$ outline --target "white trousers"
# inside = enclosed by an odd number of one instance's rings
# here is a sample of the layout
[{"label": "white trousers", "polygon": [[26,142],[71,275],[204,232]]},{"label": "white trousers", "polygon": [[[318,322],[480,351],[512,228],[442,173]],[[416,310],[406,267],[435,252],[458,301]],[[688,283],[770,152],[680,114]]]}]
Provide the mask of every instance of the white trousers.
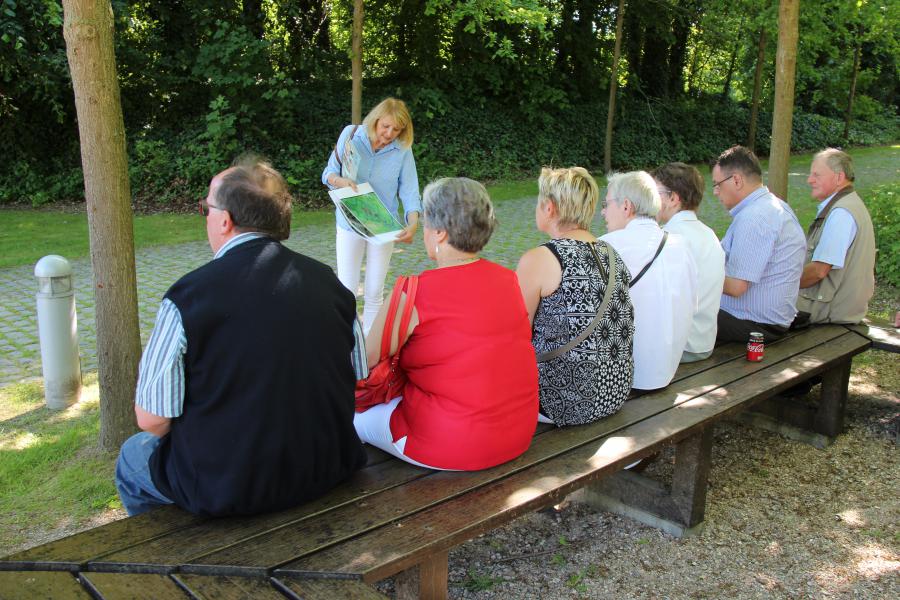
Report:
[{"label": "white trousers", "polygon": [[447,470],[423,464],[408,457],[404,454],[407,437],[403,437],[394,442],[390,427],[390,417],[402,399],[400,396],[387,403],[379,404],[372,407],[364,412],[355,414],[353,423],[358,436],[362,442],[370,444],[400,459],[412,464],[430,469]]},{"label": "white trousers", "polygon": [[381,245],[372,243],[352,231],[346,230],[338,226],[336,237],[337,276],[342,284],[356,295],[358,291],[363,254],[367,256],[364,288],[363,323],[364,333],[367,335],[383,303],[384,295],[384,284],[394,244],[393,242]]}]

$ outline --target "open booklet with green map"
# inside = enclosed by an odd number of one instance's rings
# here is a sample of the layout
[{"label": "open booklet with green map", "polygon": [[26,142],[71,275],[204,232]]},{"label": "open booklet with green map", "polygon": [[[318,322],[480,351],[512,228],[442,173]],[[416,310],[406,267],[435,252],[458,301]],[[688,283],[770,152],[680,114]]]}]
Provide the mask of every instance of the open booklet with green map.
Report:
[{"label": "open booklet with green map", "polygon": [[393,241],[403,228],[396,216],[391,214],[384,206],[375,193],[369,183],[358,184],[356,192],[350,187],[340,188],[329,191],[329,195],[352,229],[361,236],[377,244],[385,244]]}]

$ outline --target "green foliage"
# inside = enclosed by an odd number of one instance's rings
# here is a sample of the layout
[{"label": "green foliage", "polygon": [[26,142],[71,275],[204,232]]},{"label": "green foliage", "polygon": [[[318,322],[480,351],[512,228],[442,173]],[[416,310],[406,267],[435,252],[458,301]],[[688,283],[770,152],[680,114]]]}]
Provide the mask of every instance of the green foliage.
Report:
[{"label": "green foliage", "polygon": [[480,592],[490,590],[496,585],[505,581],[503,578],[493,576],[485,574],[480,574],[472,569],[467,572],[467,576],[463,583],[464,588],[472,592]]},{"label": "green foliage", "polygon": [[900,183],[893,183],[888,185],[878,186],[868,193],[864,199],[868,207],[874,226],[878,251],[876,265],[876,273],[879,281],[886,282],[894,286],[900,286]]}]

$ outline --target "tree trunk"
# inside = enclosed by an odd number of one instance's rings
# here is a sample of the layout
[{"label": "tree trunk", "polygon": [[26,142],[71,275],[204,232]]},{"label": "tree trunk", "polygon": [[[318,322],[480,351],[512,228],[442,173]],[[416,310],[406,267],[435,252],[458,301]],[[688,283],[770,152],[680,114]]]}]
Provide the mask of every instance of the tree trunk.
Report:
[{"label": "tree trunk", "polygon": [[852,70],[850,91],[848,97],[848,103],[845,118],[845,125],[843,135],[843,141],[846,146],[849,141],[849,132],[851,121],[859,68],[863,28],[861,23],[857,31],[857,37]]},{"label": "tree trunk", "polygon": [[64,0],[64,33],[78,119],[94,285],[101,414],[100,445],[106,450],[117,450],[123,441],[136,431],[133,404],[141,348],[138,318],[132,218],[125,135],[113,45],[113,16],[110,1]]},{"label": "tree trunk", "polygon": [[615,106],[617,86],[618,70],[620,58],[623,26],[624,0],[619,0],[617,12],[616,25],[616,32],[613,62],[611,72],[610,86],[606,130],[604,149],[604,172],[608,173],[612,170],[611,163],[611,159]]},{"label": "tree trunk", "polygon": [[357,124],[362,123],[362,44],[363,22],[363,0],[354,0],[353,24],[352,35],[352,123]]},{"label": "tree trunk", "polygon": [[754,85],[751,103],[751,110],[747,141],[746,146],[755,152],[755,145],[757,128],[762,82],[762,75],[765,59],[765,54],[767,42],[767,33],[764,26],[760,28],[757,58],[754,77]]},{"label": "tree trunk", "polygon": [[769,175],[768,182],[770,191],[787,202],[788,182],[788,172],[791,142],[792,114],[794,100],[798,31],[799,0],[780,0],[779,12],[775,86],[775,96],[772,131],[772,138],[769,161]]}]

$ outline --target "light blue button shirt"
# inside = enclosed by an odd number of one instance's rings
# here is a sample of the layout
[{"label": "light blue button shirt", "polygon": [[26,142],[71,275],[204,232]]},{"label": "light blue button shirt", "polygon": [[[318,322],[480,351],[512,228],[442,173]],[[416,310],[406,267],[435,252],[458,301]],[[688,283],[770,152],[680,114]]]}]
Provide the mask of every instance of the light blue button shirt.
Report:
[{"label": "light blue button shirt", "polygon": [[[383,204],[392,214],[396,215],[399,207],[398,200],[403,204],[404,218],[408,223],[408,215],[412,212],[421,212],[421,199],[415,162],[411,148],[402,148],[397,139],[376,152],[372,147],[364,125],[360,125],[353,137],[353,142],[360,155],[359,166],[356,183],[369,183]],[[341,175],[341,167],[333,150],[322,175],[322,182],[331,189],[335,189],[328,182],[329,174]],[[343,130],[338,139],[336,147],[338,152],[342,151],[354,126],[350,125]],[[336,211],[337,225],[344,229],[351,230],[342,214]]]},{"label": "light blue button shirt", "polygon": [[[857,233],[857,225],[850,212],[843,208],[837,207],[832,209],[826,218],[819,241],[810,260],[830,264],[835,269],[843,268],[847,253]],[[834,195],[833,194],[818,204],[817,216],[820,214]]]},{"label": "light blue button shirt", "polygon": [[[187,348],[187,340],[178,308],[170,299],[164,298],[160,306],[154,328],[140,362],[135,403],[147,412],[161,417],[176,418],[182,415],[185,389],[184,358]],[[363,329],[358,319],[354,319],[353,328],[355,343],[351,358],[357,380],[368,376]],[[233,237],[216,252],[214,260],[219,258],[231,249],[241,244],[265,235],[257,232],[248,232]]]},{"label": "light blue button shirt", "polygon": [[726,256],[726,276],[750,282],[749,289],[741,296],[736,298],[723,294],[720,308],[740,319],[788,327],[796,314],[796,300],[806,255],[805,235],[794,213],[787,204],[769,192],[765,186],[761,186],[729,211],[733,219],[722,241],[722,246]]}]

